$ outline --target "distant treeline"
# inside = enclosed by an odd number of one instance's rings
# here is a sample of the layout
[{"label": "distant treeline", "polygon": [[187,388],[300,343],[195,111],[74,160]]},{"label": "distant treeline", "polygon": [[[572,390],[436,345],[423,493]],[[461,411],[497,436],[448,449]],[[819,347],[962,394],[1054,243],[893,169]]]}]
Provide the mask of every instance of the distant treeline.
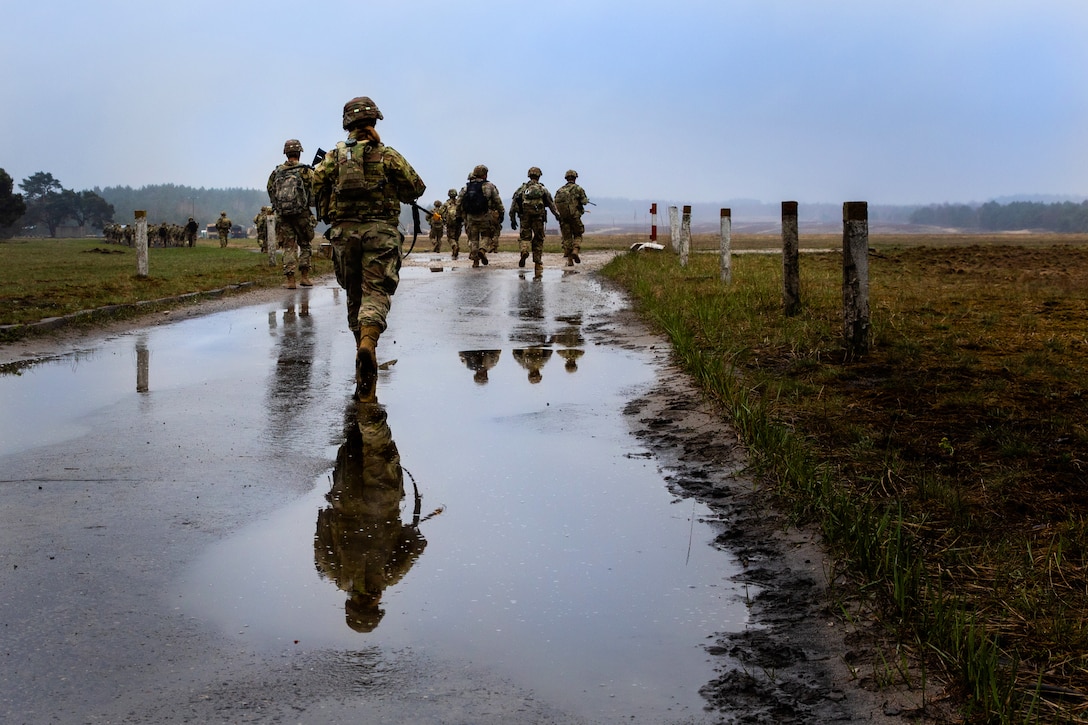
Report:
[{"label": "distant treeline", "polygon": [[149,224],[163,222],[184,225],[191,216],[201,225],[213,223],[224,210],[236,225],[249,226],[262,205],[269,204],[265,190],[237,188],[217,189],[196,188],[171,184],[148,185],[135,189],[129,186],[97,188],[93,190],[114,206],[114,221],[121,224],[133,223],[135,210],[146,210]]},{"label": "distant treeline", "polygon": [[927,206],[916,209],[910,216],[910,222],[914,224],[986,231],[1038,230],[1067,233],[1088,232],[1088,201],[1078,203],[1074,202],[1044,203],[1026,201],[1003,204],[990,202],[977,206],[948,204]]}]

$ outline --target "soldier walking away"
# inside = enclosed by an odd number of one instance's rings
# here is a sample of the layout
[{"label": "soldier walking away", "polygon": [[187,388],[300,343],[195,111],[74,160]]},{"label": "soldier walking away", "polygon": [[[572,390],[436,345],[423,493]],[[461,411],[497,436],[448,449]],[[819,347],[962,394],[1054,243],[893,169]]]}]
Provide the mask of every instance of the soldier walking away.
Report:
[{"label": "soldier walking away", "polygon": [[446,235],[451,247],[451,256],[455,261],[459,255],[459,242],[462,230],[463,222],[458,211],[457,204],[457,190],[451,188],[448,192],[448,200],[443,204],[442,213],[446,226]]},{"label": "soldier walking away", "polygon": [[313,189],[319,218],[332,226],[327,235],[333,246],[337,280],[346,289],[348,322],[356,341],[356,401],[372,402],[376,395],[377,366],[376,349],[380,334],[386,329],[386,318],[399,281],[404,236],[398,229],[401,203],[412,204],[425,192],[425,185],[411,165],[393,148],[383,145],[374,124],[384,117],[369,97],[356,97],[344,105],[342,125],[349,135],[320,161],[314,171]]},{"label": "soldier walking away", "polygon": [[539,180],[542,174],[541,168],[533,166],[527,172],[529,180],[521,185],[513,196],[510,212],[510,221],[511,229],[518,230],[518,218],[521,222],[521,229],[519,237],[520,251],[519,267],[524,267],[528,256],[532,254],[536,276],[541,276],[543,269],[543,249],[547,211],[551,211],[558,220],[559,214],[556,205],[550,193]]},{"label": "soldier walking away", "polygon": [[228,218],[225,211],[222,211],[219,218],[215,223],[215,227],[217,231],[219,240],[220,247],[224,249],[227,245],[229,236],[234,223]]},{"label": "soldier walking away", "polygon": [[188,221],[185,227],[185,238],[187,246],[191,248],[194,247],[198,229],[198,225],[193,217],[189,217]]},{"label": "soldier walking away", "polygon": [[436,253],[440,252],[441,244],[444,228],[444,224],[443,205],[441,201],[434,201],[432,210],[428,212],[426,217],[430,228],[429,237],[432,243],[432,251]]},{"label": "soldier walking away", "polygon": [[[266,187],[275,216],[277,244],[283,247],[283,272],[286,279],[284,287],[293,290],[299,285],[306,287],[313,286],[309,276],[312,254],[312,243],[316,221],[310,209],[313,205],[313,192],[314,172],[311,167],[299,162],[303,147],[297,139],[289,139],[284,143],[283,152],[287,158],[286,162],[277,166],[270,175]],[[296,271],[299,276],[296,285]]]},{"label": "soldier walking away", "polygon": [[271,207],[266,206],[262,206],[253,220],[256,230],[259,245],[261,253],[268,253],[267,221],[271,213]]},{"label": "soldier walking away", "polygon": [[505,208],[502,202],[500,193],[494,184],[487,180],[488,168],[483,165],[477,165],[470,176],[465,188],[458,197],[457,204],[460,215],[464,220],[469,246],[469,256],[475,268],[488,265],[487,250],[497,246],[498,231],[496,220],[500,223],[505,214]]},{"label": "soldier walking away", "polygon": [[562,240],[563,253],[567,260],[566,265],[571,267],[576,263],[580,263],[580,249],[584,227],[581,218],[585,211],[585,206],[590,203],[583,188],[575,182],[578,176],[576,170],[568,170],[565,175],[566,184],[555,193],[555,202],[559,212],[558,216]]}]

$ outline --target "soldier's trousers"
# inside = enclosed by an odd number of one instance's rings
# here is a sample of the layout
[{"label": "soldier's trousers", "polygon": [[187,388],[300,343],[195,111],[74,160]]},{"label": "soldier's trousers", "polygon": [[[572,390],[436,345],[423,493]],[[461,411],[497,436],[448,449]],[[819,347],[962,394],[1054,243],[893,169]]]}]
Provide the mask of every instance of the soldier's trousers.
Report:
[{"label": "soldier's trousers", "polygon": [[276,215],[275,228],[277,245],[283,247],[283,271],[285,275],[293,275],[299,270],[309,270],[311,266],[312,250],[312,243],[316,221],[311,213],[295,215]]},{"label": "soldier's trousers", "polygon": [[333,247],[336,278],[347,294],[348,328],[354,331],[371,325],[385,331],[387,315],[391,306],[391,298],[399,284],[403,236],[397,228],[383,222],[343,222],[334,225],[329,236]]},{"label": "soldier's trousers", "polygon": [[532,217],[522,216],[519,237],[520,253],[525,254],[531,253],[533,262],[537,264],[543,264],[543,250],[545,235],[544,216]]},{"label": "soldier's trousers", "polygon": [[579,217],[571,217],[559,219],[562,242],[563,253],[565,257],[570,257],[574,254],[580,254],[580,248],[584,231],[584,226]]}]

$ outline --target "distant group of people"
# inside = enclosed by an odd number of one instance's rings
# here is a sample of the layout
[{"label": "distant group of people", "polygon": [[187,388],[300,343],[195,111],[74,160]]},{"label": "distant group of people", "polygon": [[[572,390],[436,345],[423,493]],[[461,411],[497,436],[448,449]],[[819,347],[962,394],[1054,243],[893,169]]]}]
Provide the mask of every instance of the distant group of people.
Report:
[{"label": "distant group of people", "polygon": [[[562,250],[568,267],[580,262],[580,251],[584,229],[582,218],[589,200],[584,190],[576,181],[578,174],[572,169],[565,173],[566,182],[553,196],[541,182],[542,170],[534,165],[528,171],[528,180],[514,192],[509,211],[510,229],[517,230],[520,222],[519,245],[519,267],[525,267],[527,260],[531,255],[536,275],[543,271],[543,249],[548,211],[559,221],[562,242]],[[504,217],[507,213],[498,190],[487,178],[489,171],[485,165],[477,165],[468,177],[467,184],[459,191],[450,188],[446,202],[435,201],[427,216],[430,227],[429,237],[433,252],[439,253],[444,232],[449,241],[452,259],[458,259],[462,228],[466,230],[470,257],[474,268],[488,265],[487,253],[497,252]]]},{"label": "distant group of people", "polygon": [[[168,247],[194,247],[199,226],[191,216],[186,225],[181,225],[164,222],[157,225],[149,225],[147,230],[149,246]],[[130,247],[135,246],[135,227],[131,225],[122,225],[115,222],[104,225],[103,232],[106,242],[119,244]]]}]

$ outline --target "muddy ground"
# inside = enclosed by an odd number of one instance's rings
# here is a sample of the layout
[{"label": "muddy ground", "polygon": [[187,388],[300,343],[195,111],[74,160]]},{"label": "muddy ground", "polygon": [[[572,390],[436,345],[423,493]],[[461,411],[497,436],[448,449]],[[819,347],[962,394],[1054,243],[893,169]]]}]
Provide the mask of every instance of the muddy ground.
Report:
[{"label": "muddy ground", "polygon": [[[849,623],[828,584],[832,567],[813,530],[790,528],[746,469],[746,454],[722,412],[702,397],[691,379],[671,363],[668,342],[648,328],[631,309],[617,315],[606,331],[619,346],[650,352],[660,371],[657,384],[627,405],[625,412],[635,435],[656,454],[673,494],[696,497],[713,511],[720,530],[717,545],[734,553],[745,565],[743,581],[751,586],[752,626],[742,634],[725,636],[707,644],[708,653],[740,666],[723,665],[719,677],[702,690],[710,709],[721,712],[724,723],[852,723],[951,722],[937,679],[930,675],[925,697],[916,688],[886,683],[890,657],[878,618],[847,602],[844,609],[860,615]],[[260,290],[229,295],[166,312],[120,322],[103,323],[92,330],[63,329],[0,346],[0,364],[62,353],[80,345],[89,336],[167,322],[279,298],[279,290]],[[612,252],[588,252],[573,271],[592,274],[611,258]],[[473,273],[486,274],[517,267],[516,253],[491,254],[489,266]],[[430,266],[432,254],[416,252],[405,264]],[[546,266],[560,266],[559,255],[546,255]],[[464,254],[455,266],[472,266]]]}]

